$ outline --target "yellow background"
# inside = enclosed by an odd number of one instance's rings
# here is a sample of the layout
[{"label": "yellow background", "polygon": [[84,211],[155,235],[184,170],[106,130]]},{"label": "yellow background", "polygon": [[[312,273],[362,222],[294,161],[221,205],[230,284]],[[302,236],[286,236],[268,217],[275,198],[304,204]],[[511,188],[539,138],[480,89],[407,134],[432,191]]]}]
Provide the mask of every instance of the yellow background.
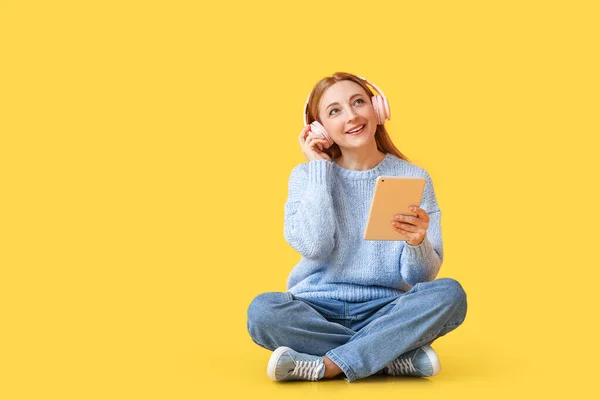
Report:
[{"label": "yellow background", "polygon": [[[301,399],[343,395],[345,399],[394,396],[428,398],[525,398],[536,394],[550,398],[597,395],[598,222],[599,47],[598,8],[595,1],[299,2],[65,1],[4,1],[0,3],[0,180],[2,206],[0,213],[0,397],[4,399],[192,399],[222,397]],[[370,378],[350,384],[343,380],[279,384],[269,380],[265,371],[270,352],[253,344],[246,330],[246,306],[262,291],[284,291],[286,278],[300,257],[283,239],[283,212],[290,170],[304,160],[297,141],[305,98],[318,79],[342,70],[366,77],[382,89],[390,101],[393,119],[385,124],[399,150],[430,173],[441,209],[445,257],[439,276],[459,280],[468,294],[468,313],[464,325],[434,343],[443,371],[433,379]]]}]

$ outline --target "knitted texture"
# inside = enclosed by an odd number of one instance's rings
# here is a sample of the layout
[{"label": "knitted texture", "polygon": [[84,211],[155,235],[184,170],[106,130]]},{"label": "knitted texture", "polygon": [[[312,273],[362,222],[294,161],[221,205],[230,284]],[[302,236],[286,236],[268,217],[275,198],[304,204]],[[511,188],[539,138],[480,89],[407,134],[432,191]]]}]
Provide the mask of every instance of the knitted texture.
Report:
[{"label": "knitted texture", "polygon": [[[287,291],[302,298],[330,298],[353,302],[359,302],[397,295],[407,291],[419,282],[431,281],[437,276],[443,260],[443,249],[441,231],[441,212],[438,206],[430,176],[424,169],[387,153],[382,161],[372,169],[363,171],[348,170],[331,161],[323,160],[314,160],[297,165],[291,172],[288,187],[288,196],[284,208],[284,237],[288,244],[301,254],[302,258],[292,270],[287,281]],[[373,241],[363,239],[377,176],[421,177],[426,179],[421,206],[429,215],[430,221],[424,240],[417,246],[410,245],[405,241]]]}]

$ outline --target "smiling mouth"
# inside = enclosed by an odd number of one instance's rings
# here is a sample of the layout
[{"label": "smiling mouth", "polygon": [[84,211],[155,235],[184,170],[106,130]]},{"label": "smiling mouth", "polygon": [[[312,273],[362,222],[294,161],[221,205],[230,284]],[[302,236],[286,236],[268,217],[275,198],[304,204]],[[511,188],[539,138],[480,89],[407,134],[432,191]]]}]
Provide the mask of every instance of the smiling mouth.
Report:
[{"label": "smiling mouth", "polygon": [[350,131],[346,132],[346,134],[351,135],[355,135],[363,132],[364,129],[366,125],[362,125],[358,131],[354,130],[356,131]]}]

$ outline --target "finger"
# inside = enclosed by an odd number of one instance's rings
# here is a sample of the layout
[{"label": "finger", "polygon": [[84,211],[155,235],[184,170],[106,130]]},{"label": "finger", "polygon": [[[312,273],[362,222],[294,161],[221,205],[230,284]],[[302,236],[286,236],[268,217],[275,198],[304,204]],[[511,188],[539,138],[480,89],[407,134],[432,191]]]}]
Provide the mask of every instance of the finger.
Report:
[{"label": "finger", "polygon": [[320,148],[318,149],[322,152],[324,150],[324,146],[325,146],[323,142],[325,142],[322,140],[318,140],[320,141],[313,142],[312,146],[316,151],[316,148]]},{"label": "finger", "polygon": [[410,238],[411,239],[413,239],[413,236],[414,234],[401,228],[398,228],[394,227],[394,229],[395,231],[404,235]]},{"label": "finger", "polygon": [[423,209],[417,206],[412,206],[412,211],[417,213],[417,217],[415,218],[423,219],[427,221],[429,221],[429,217],[426,211]]},{"label": "finger", "polygon": [[409,232],[401,230],[397,230],[397,232],[402,234],[407,237],[408,237],[407,242],[412,241],[414,242],[419,241],[419,242],[423,240],[423,238],[421,238],[419,234],[416,234]]},{"label": "finger", "polygon": [[315,136],[309,136],[311,137],[307,138],[306,142],[308,146],[312,146],[317,143],[324,143],[325,141],[325,140],[319,137]]},{"label": "finger", "polygon": [[310,145],[310,149],[314,151],[318,151],[322,152],[323,150],[323,146],[322,144],[317,142],[314,142]]},{"label": "finger", "polygon": [[394,217],[394,220],[403,222],[417,226],[418,226],[424,222],[424,221],[419,219],[418,217],[409,215],[403,215],[399,214]]},{"label": "finger", "polygon": [[309,140],[313,141],[317,140],[315,141],[324,141],[325,139],[320,136],[312,135],[311,135],[307,138],[307,142]]},{"label": "finger", "polygon": [[419,227],[409,224],[397,222],[394,222],[392,225],[396,228],[401,229],[405,231],[411,232],[415,233],[419,231]]},{"label": "finger", "polygon": [[310,129],[310,125],[307,125],[303,127],[299,136],[299,139],[305,139],[303,138],[307,135],[306,134]]}]

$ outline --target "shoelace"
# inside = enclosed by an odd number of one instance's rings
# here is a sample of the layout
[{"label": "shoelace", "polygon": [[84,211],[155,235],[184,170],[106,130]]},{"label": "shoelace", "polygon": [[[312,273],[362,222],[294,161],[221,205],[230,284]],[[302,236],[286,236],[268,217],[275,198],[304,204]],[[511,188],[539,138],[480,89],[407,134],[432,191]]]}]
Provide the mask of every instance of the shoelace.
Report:
[{"label": "shoelace", "polygon": [[407,358],[398,358],[394,360],[388,367],[390,373],[394,375],[399,375],[407,373],[417,371],[413,364],[411,359]]},{"label": "shoelace", "polygon": [[318,360],[309,361],[303,360],[297,360],[295,367],[291,374],[306,380],[310,380],[314,381],[318,380],[320,371],[324,366],[324,364]]}]

